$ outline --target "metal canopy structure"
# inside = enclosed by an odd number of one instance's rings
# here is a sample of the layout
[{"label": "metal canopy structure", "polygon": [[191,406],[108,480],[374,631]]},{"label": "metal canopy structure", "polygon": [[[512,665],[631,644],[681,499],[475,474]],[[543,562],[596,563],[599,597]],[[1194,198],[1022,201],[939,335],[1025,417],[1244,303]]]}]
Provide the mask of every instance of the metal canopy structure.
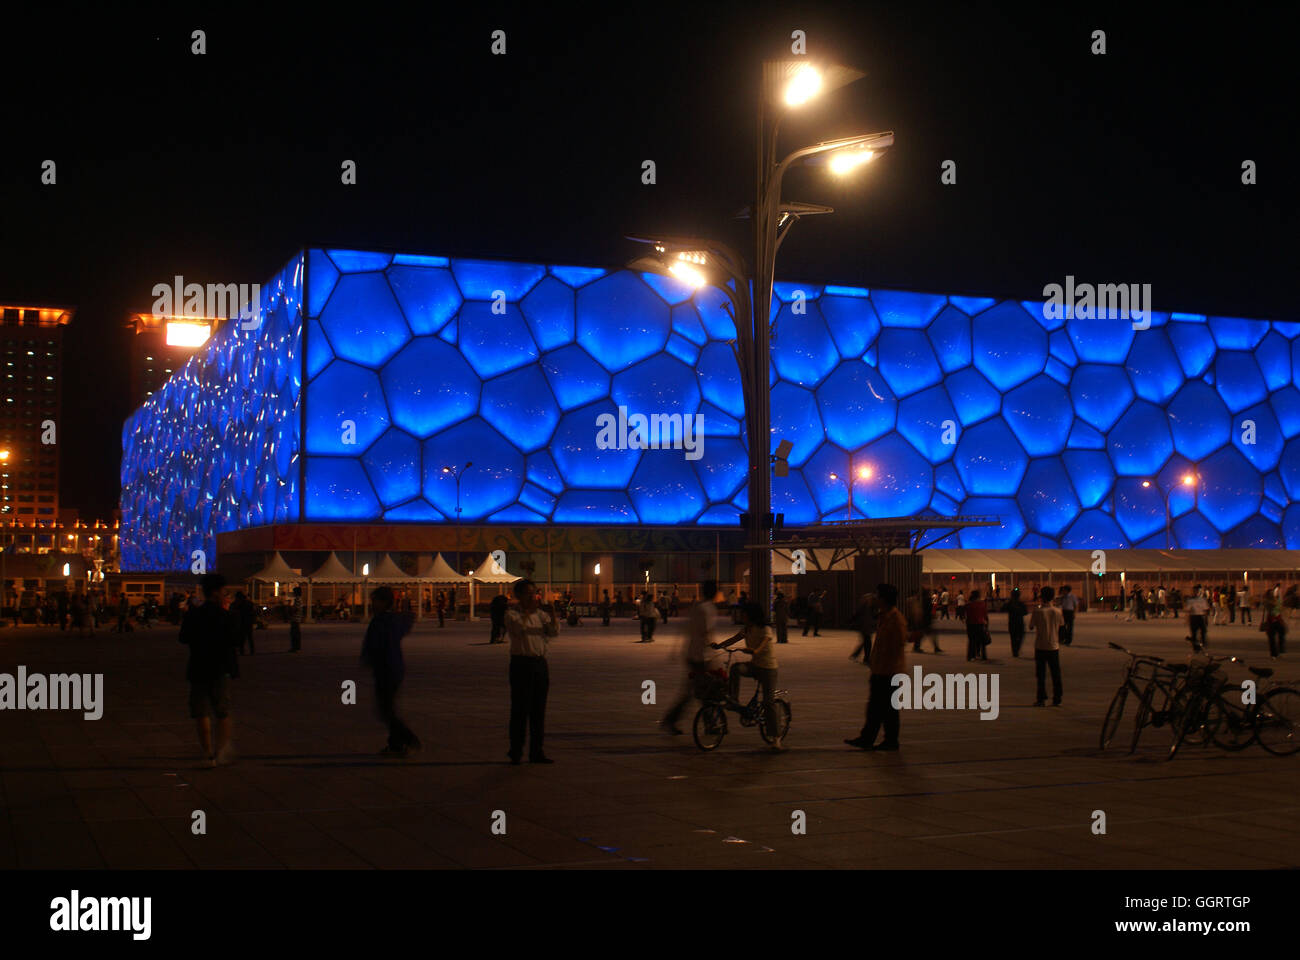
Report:
[{"label": "metal canopy structure", "polygon": [[903,550],[915,554],[959,529],[974,527],[1001,526],[1001,518],[994,516],[918,516],[825,522],[804,526],[783,528],[771,546],[778,560],[789,566],[793,549],[803,549],[810,567],[828,570],[844,567],[850,559],[860,554],[884,555]]}]

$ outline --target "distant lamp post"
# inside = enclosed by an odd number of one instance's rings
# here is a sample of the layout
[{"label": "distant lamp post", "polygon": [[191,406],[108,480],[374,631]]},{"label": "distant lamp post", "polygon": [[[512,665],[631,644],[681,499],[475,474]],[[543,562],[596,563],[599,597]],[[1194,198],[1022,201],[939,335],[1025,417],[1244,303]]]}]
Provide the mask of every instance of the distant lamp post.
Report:
[{"label": "distant lamp post", "polygon": [[[855,478],[862,480],[869,480],[873,474],[873,469],[868,466],[863,466],[854,471],[851,466],[847,477],[848,495],[848,506],[847,519],[852,521],[853,498],[854,482]],[[832,472],[828,478],[837,482],[840,478],[837,473]]]},{"label": "distant lamp post", "polygon": [[458,469],[448,466],[442,466],[442,473],[454,476],[456,487],[457,546],[456,555],[456,572],[460,574],[461,511],[462,512],[460,495],[461,485],[461,478],[466,471],[473,466],[471,460]]},{"label": "distant lamp post", "polygon": [[[1145,489],[1155,488],[1160,491],[1165,510],[1166,522],[1166,549],[1173,549],[1172,528],[1172,516],[1170,504],[1170,492],[1164,489],[1150,479],[1142,479],[1141,486]],[[1198,507],[1198,492],[1200,475],[1193,471],[1189,471],[1180,477],[1179,484],[1187,488],[1191,489],[1193,497],[1193,511]]]}]

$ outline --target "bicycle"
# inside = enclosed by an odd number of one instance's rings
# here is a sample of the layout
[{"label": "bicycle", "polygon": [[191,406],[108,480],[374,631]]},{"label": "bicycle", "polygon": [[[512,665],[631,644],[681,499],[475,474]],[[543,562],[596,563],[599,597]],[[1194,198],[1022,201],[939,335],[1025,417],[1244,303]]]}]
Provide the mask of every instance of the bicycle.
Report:
[{"label": "bicycle", "polygon": [[[1129,655],[1130,661],[1123,674],[1123,679],[1112,700],[1103,721],[1100,739],[1100,749],[1104,751],[1112,742],[1118,730],[1130,693],[1140,702],[1161,669],[1168,669],[1161,657],[1137,654],[1114,642],[1108,642],[1111,648]],[[1147,667],[1151,668],[1149,674],[1141,673]]]},{"label": "bicycle", "polygon": [[761,685],[756,684],[754,693],[748,704],[742,705],[730,696],[726,679],[730,676],[732,658],[740,651],[728,650],[726,666],[721,676],[717,676],[702,698],[703,702],[694,719],[692,732],[696,744],[701,750],[710,751],[717,748],[729,731],[726,713],[730,711],[737,713],[742,726],[757,726],[764,741],[770,744],[787,736],[792,714],[787,691],[778,689],[773,691],[773,704],[778,717],[769,718],[765,702],[760,697]]},{"label": "bicycle", "polygon": [[[1190,705],[1183,722],[1184,728],[1196,725],[1203,726],[1215,744],[1226,751],[1241,751],[1257,741],[1268,752],[1281,756],[1291,755],[1300,749],[1300,690],[1273,682],[1265,695],[1245,704],[1245,689],[1242,684],[1229,684],[1221,674],[1210,673]],[[1271,668],[1247,667],[1258,680],[1269,680],[1275,673]],[[1242,662],[1236,658],[1229,657],[1220,660]]]}]

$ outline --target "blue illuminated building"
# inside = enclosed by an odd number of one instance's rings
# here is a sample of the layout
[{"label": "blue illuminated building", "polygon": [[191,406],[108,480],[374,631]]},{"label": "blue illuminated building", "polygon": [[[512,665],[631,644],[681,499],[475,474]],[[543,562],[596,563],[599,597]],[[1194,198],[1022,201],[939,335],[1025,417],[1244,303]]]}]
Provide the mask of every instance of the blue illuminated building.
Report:
[{"label": "blue illuminated building", "polygon": [[[741,383],[731,345],[736,333],[716,290],[693,293],[670,279],[623,270],[310,249],[265,284],[257,320],[229,321],[123,426],[122,567],[131,570],[188,569],[193,550],[214,551],[216,533],[286,523],[438,523],[456,520],[456,487],[443,465],[475,461],[460,490],[464,523],[736,527],[746,504],[746,450]],[[791,440],[790,475],[773,481],[773,507],[792,525],[846,516],[848,464],[872,466],[872,478],[854,485],[855,516],[997,514],[1003,526],[954,532],[941,547],[1165,547],[1166,496],[1176,547],[1300,547],[1300,324],[1181,314],[1152,314],[1149,330],[1134,330],[1130,321],[1044,319],[1040,303],[778,282],[771,374],[773,442]],[[629,412],[702,415],[702,457],[688,460],[681,450],[597,449],[596,417]]]}]

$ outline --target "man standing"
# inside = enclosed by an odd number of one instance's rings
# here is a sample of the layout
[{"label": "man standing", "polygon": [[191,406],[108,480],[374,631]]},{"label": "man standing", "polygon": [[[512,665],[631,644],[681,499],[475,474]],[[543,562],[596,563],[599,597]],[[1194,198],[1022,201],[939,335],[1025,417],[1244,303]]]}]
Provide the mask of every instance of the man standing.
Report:
[{"label": "man standing", "polygon": [[874,594],[865,593],[860,599],[858,607],[853,616],[853,622],[860,634],[860,639],[854,650],[848,657],[855,662],[861,653],[863,666],[869,664],[871,655],[871,639],[877,628],[877,621]]},{"label": "man standing", "polygon": [[543,608],[539,603],[536,585],[529,579],[520,579],[513,587],[519,607],[507,610],[505,622],[511,653],[509,677],[511,690],[510,737],[509,757],[513,766],[521,763],[526,729],[528,733],[530,762],[548,764],[554,762],[544,754],[544,725],[546,704],[549,688],[549,671],[546,657],[549,639],[559,635],[553,608]]},{"label": "man standing", "polygon": [[1008,618],[1008,629],[1013,658],[1018,658],[1020,649],[1025,635],[1025,623],[1024,618],[1028,611],[1021,599],[1019,588],[1014,588],[1004,609]]},{"label": "man standing", "polygon": [[606,627],[610,626],[611,620],[611,603],[609,591],[605,589],[600,606],[600,611],[602,619],[602,626]]},{"label": "man standing", "polygon": [[810,628],[813,632],[813,636],[820,636],[820,629],[824,607],[824,590],[814,590],[809,597],[809,608],[803,636],[807,636]]},{"label": "man standing", "polygon": [[255,653],[254,646],[253,630],[255,613],[253,604],[242,591],[237,591],[230,611],[236,622],[238,633],[238,644],[239,654],[244,655],[246,647],[249,654]]},{"label": "man standing", "polygon": [[649,592],[643,592],[637,606],[637,610],[641,628],[641,643],[652,643],[656,624],[657,611]]},{"label": "man standing", "polygon": [[777,643],[788,643],[789,600],[779,588],[775,594],[773,607],[774,615],[774,621],[777,637]]},{"label": "man standing", "polygon": [[[907,631],[906,619],[897,608],[897,588],[883,583],[877,586],[876,599],[878,615],[876,638],[870,653],[870,692],[866,710],[866,721],[858,737],[844,740],[847,744],[865,750],[899,750],[900,714],[892,702],[892,677],[907,672],[905,650]],[[874,740],[883,725],[884,739],[877,747]]]},{"label": "man standing", "polygon": [[394,609],[394,594],[390,587],[382,586],[375,589],[371,596],[371,606],[374,613],[365,635],[361,657],[362,664],[370,667],[374,672],[377,712],[389,731],[387,744],[380,755],[390,757],[404,757],[421,748],[421,742],[396,713],[396,697],[404,676],[404,660],[401,647],[402,639],[411,627],[414,618],[410,612],[397,613]]},{"label": "man standing", "polygon": [[1244,625],[1252,623],[1252,602],[1248,584],[1243,583],[1237,592],[1237,606],[1241,614],[1241,621]]},{"label": "man standing", "polygon": [[506,613],[508,608],[508,601],[504,593],[499,593],[490,601],[489,610],[491,626],[490,643],[504,643]]},{"label": "man standing", "polygon": [[1063,641],[1066,646],[1071,645],[1074,637],[1073,633],[1077,606],[1077,598],[1072,592],[1070,584],[1064,584],[1061,589],[1060,606],[1063,618],[1064,629]]},{"label": "man standing", "polygon": [[1064,622],[1062,612],[1051,604],[1055,591],[1050,586],[1041,588],[1040,603],[1031,617],[1031,625],[1035,632],[1035,666],[1037,694],[1034,706],[1039,707],[1044,706],[1046,701],[1046,671],[1051,670],[1053,690],[1053,706],[1060,706],[1062,698],[1062,684],[1059,652],[1060,648],[1059,637]]},{"label": "man standing", "polygon": [[939,602],[939,610],[941,619],[946,620],[950,619],[950,598],[948,590],[945,588],[940,595]]},{"label": "man standing", "polygon": [[[236,759],[232,743],[233,724],[230,714],[230,681],[238,676],[238,663],[235,652],[237,639],[234,620],[224,608],[224,577],[217,573],[209,573],[200,578],[201,596],[195,598],[183,617],[178,640],[189,647],[187,678],[190,684],[190,716],[195,720],[201,748],[207,765],[228,764]],[[217,749],[213,751],[211,717],[218,720]]]},{"label": "man standing", "polygon": [[689,672],[681,695],[662,720],[670,734],[680,735],[684,732],[676,725],[682,713],[694,698],[703,698],[709,683],[706,648],[711,641],[711,630],[717,616],[716,601],[720,597],[716,581],[706,581],[701,584],[700,600],[691,607],[688,617],[686,636],[683,646],[683,658]]},{"label": "man standing", "polygon": [[1209,608],[1209,600],[1204,594],[1203,588],[1198,584],[1193,589],[1193,596],[1184,604],[1188,614],[1189,636],[1195,652],[1201,652],[1207,645],[1207,628]]}]

